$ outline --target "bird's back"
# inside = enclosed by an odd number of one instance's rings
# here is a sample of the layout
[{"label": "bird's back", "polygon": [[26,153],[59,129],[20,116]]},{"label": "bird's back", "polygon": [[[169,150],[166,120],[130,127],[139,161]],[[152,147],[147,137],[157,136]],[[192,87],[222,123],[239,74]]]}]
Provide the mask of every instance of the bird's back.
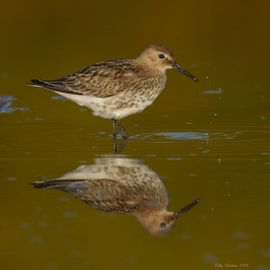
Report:
[{"label": "bird's back", "polygon": [[104,61],[88,66],[81,70],[70,75],[54,80],[32,80],[33,85],[39,86],[53,90],[58,92],[81,95],[88,95],[96,97],[103,98],[109,97],[121,92],[126,89],[128,82],[141,79],[140,75],[140,71],[132,61],[128,59],[114,59]]}]

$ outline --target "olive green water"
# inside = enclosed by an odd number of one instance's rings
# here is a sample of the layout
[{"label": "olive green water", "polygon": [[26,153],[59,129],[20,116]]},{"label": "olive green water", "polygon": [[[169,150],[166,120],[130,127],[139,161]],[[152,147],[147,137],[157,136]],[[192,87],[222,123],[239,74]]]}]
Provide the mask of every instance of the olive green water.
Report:
[{"label": "olive green water", "polygon": [[[106,1],[77,1],[72,4],[66,1],[10,1],[1,5],[0,125],[0,206],[1,211],[0,228],[0,269],[52,269],[201,269],[230,268],[263,270],[270,269],[269,209],[270,177],[270,118],[269,47],[270,4],[266,1]],[[146,45],[153,43],[161,43],[172,49],[176,54],[178,63],[199,77],[200,83],[196,83],[175,71],[169,71],[167,88],[153,105],[142,113],[123,120],[128,132],[132,135],[122,153],[128,158],[138,159],[161,177],[169,193],[169,209],[177,209],[196,198],[201,198],[201,204],[180,218],[175,228],[163,237],[154,237],[144,230],[134,217],[105,214],[92,209],[70,195],[57,191],[32,189],[29,182],[59,177],[83,165],[95,164],[95,159],[112,153],[111,122],[91,115],[90,111],[45,90],[26,86],[30,78],[54,79],[78,70],[88,64],[114,57],[135,57]]]}]

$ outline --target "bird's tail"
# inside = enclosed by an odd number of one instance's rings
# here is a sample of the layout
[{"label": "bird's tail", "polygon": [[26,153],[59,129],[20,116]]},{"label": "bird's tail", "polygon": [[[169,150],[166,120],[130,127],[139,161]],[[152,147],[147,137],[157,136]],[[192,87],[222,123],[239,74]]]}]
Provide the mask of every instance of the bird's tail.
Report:
[{"label": "bird's tail", "polygon": [[[33,86],[40,87],[52,90],[58,92],[66,93],[70,94],[81,95],[83,94],[79,92],[72,88],[73,86],[73,80],[66,78],[59,78],[61,79],[53,80],[42,80],[34,79],[30,81],[30,86]],[[67,85],[70,84],[72,85]]]},{"label": "bird's tail", "polygon": [[62,87],[63,87],[62,82],[52,81],[48,81],[42,80],[34,79],[30,81],[30,85],[33,86],[45,88],[57,91],[58,90]]},{"label": "bird's tail", "polygon": [[65,191],[70,191],[70,190],[75,182],[79,182],[83,180],[67,179],[52,179],[54,180],[42,181],[37,181],[30,184],[35,188],[42,189],[55,189]]},{"label": "bird's tail", "polygon": [[48,84],[46,81],[34,79],[30,81],[30,85],[34,86],[45,87],[46,88]]}]

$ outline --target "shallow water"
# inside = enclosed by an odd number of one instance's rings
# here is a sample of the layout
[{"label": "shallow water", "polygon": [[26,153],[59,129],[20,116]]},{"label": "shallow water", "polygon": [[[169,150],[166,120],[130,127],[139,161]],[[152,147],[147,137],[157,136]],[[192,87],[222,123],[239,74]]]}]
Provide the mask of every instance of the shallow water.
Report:
[{"label": "shallow water", "polygon": [[[269,35],[269,5],[266,1],[250,2],[207,1],[199,2],[173,1],[164,6],[164,2],[105,2],[96,3],[80,1],[74,5],[61,1],[38,3],[29,0],[6,4],[3,8],[1,33],[0,108],[0,199],[2,216],[0,220],[0,269],[103,269],[108,267],[118,269],[162,269],[166,268],[201,269],[228,268],[234,267],[261,270],[270,269],[269,214],[270,148]],[[47,91],[26,86],[31,78],[56,78],[75,71],[88,64],[108,58],[136,56],[143,47],[154,42],[161,43],[173,49],[180,64],[199,77],[200,82],[196,83],[174,71],[169,72],[167,88],[152,106],[140,114],[123,119],[127,132],[131,135],[121,153],[121,157],[137,160],[159,176],[169,194],[169,210],[176,210],[197,198],[201,199],[200,204],[180,218],[175,226],[168,234],[158,237],[151,236],[132,216],[108,214],[91,208],[69,194],[58,191],[34,189],[29,183],[57,178],[83,165],[93,165],[97,159],[112,154],[113,145],[111,122],[91,115],[90,111]]]}]

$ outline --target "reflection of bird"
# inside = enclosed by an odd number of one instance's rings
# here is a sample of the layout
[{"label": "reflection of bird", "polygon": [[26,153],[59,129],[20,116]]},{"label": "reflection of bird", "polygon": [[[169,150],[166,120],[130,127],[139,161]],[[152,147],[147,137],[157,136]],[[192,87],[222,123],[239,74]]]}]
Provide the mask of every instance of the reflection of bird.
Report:
[{"label": "reflection of bird", "polygon": [[123,137],[127,137],[124,127],[120,122],[121,119],[129,115],[143,111],[147,106],[151,105],[164,88],[166,83],[166,70],[173,68],[190,77],[195,81],[199,81],[193,75],[185,70],[175,62],[175,58],[172,52],[168,49],[161,46],[153,45],[148,47],[135,59],[116,59],[104,61],[87,67],[80,71],[59,79],[53,80],[32,80],[30,84],[49,89],[75,102],[80,105],[86,106],[93,110],[94,114],[109,119],[113,120],[114,135],[116,132],[116,127],[120,128]]},{"label": "reflection of bird", "polygon": [[32,183],[35,188],[41,188],[56,189],[69,192],[89,205],[100,210],[113,213],[127,213],[135,215],[139,222],[152,234],[159,234],[170,230],[175,223],[177,219],[181,214],[195,206],[200,201],[197,200],[180,210],[175,212],[171,212],[167,210],[168,198],[166,189],[157,174],[144,165],[137,160],[124,158],[101,158],[96,160],[96,164],[88,166],[81,166],[74,171],[66,174],[62,177],[57,179],[41,182]]}]

